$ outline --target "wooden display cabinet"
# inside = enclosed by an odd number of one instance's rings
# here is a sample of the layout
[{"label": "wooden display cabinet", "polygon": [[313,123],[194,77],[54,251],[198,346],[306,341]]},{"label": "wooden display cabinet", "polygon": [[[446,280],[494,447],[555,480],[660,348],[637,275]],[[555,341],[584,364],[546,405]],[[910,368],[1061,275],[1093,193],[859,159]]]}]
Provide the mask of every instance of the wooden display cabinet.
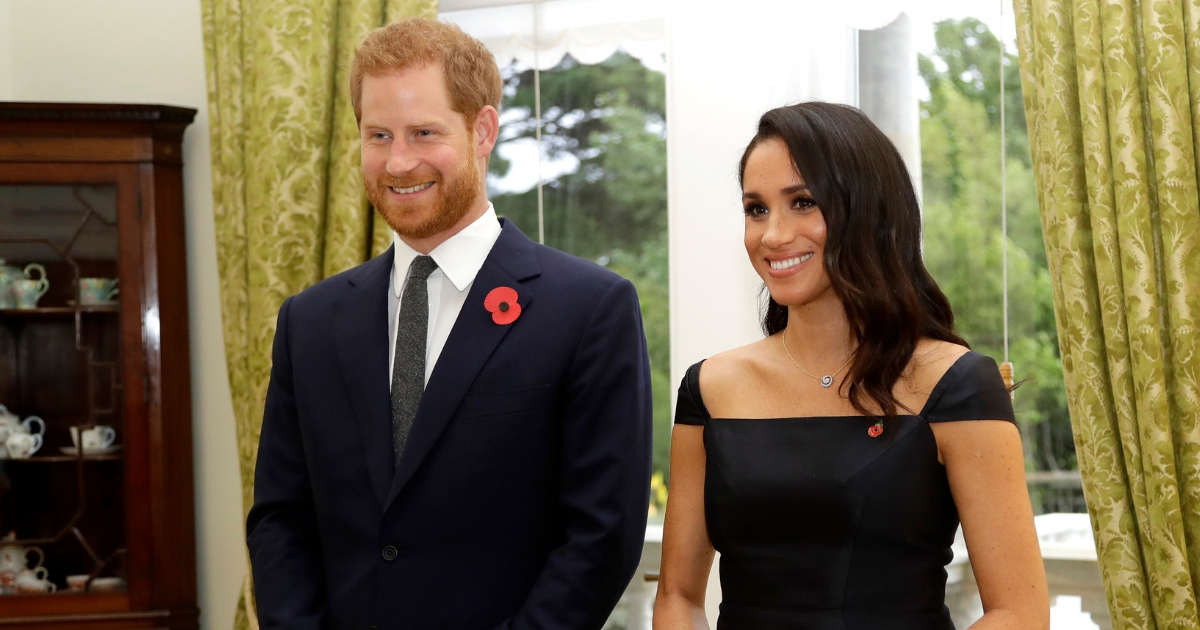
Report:
[{"label": "wooden display cabinet", "polygon": [[[0,629],[42,630],[144,628],[197,628],[191,409],[181,147],[183,134],[196,110],[165,106],[131,105],[0,103],[0,259],[0,349],[0,403],[21,419],[38,415],[46,426],[42,447],[27,458],[0,458],[0,538],[12,532],[12,539],[0,541]],[[76,449],[71,432],[111,426],[116,441],[108,448]],[[29,569],[40,559],[32,546],[44,553],[43,569],[18,577],[3,573],[18,549],[26,549]],[[36,304],[14,302],[22,290],[27,301],[33,282],[17,286],[16,275],[40,276],[40,268],[50,284]],[[84,278],[97,285],[102,291],[80,289]]]}]

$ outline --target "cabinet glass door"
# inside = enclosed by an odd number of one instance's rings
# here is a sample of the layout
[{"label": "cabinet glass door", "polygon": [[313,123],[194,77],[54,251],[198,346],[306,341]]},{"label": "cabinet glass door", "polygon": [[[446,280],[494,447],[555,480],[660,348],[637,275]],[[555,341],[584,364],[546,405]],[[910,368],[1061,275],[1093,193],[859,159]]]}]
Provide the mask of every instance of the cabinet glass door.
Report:
[{"label": "cabinet glass door", "polygon": [[127,588],[123,385],[122,380],[117,185],[0,185],[0,564],[0,598],[123,591]]}]

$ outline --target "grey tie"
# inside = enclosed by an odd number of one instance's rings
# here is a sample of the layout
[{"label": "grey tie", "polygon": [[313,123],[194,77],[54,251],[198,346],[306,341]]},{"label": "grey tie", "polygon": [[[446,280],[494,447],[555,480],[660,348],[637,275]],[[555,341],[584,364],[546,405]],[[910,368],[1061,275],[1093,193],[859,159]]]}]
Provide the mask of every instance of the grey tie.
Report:
[{"label": "grey tie", "polygon": [[438,266],[430,256],[419,255],[411,262],[409,277],[402,294],[397,330],[391,390],[393,429],[394,460],[397,467],[407,442],[425,385],[425,361],[429,312],[428,303],[427,278]]}]

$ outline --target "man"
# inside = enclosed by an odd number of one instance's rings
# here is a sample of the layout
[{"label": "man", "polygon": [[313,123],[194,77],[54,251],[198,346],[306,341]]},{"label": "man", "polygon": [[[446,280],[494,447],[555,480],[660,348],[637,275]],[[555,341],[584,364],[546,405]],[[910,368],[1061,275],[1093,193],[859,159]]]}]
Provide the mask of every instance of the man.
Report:
[{"label": "man", "polygon": [[512,223],[497,219],[484,189],[487,160],[497,140],[501,81],[494,59],[481,44],[450,25],[413,18],[371,32],[357,52],[352,69],[352,100],[361,131],[363,178],[370,200],[398,235],[391,251],[289,298],[280,309],[255,478],[255,502],[247,526],[260,625],[264,628],[454,629],[601,628],[639,561],[646,519],[650,466],[651,406],[648,359],[633,285],[601,267],[529,241]]}]

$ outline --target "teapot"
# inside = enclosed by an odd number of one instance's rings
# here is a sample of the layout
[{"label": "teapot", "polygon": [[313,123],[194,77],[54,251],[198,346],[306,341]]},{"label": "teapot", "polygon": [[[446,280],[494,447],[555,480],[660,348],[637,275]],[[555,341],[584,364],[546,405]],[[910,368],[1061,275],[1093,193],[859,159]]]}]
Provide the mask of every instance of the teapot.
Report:
[{"label": "teapot", "polygon": [[43,552],[40,548],[32,546],[28,547],[23,547],[15,543],[16,539],[15,532],[11,532],[6,536],[0,539],[0,574],[8,574],[14,577],[21,572],[29,568],[28,560],[31,553],[37,553],[38,561],[32,566],[34,570],[42,566],[45,557]]},{"label": "teapot", "polygon": [[44,421],[39,416],[30,416],[22,422],[18,416],[10,412],[4,405],[0,405],[0,459],[7,458],[7,452],[3,447],[10,435],[21,433],[34,433],[33,426],[35,421],[40,427],[36,434],[44,437],[46,426]]}]

